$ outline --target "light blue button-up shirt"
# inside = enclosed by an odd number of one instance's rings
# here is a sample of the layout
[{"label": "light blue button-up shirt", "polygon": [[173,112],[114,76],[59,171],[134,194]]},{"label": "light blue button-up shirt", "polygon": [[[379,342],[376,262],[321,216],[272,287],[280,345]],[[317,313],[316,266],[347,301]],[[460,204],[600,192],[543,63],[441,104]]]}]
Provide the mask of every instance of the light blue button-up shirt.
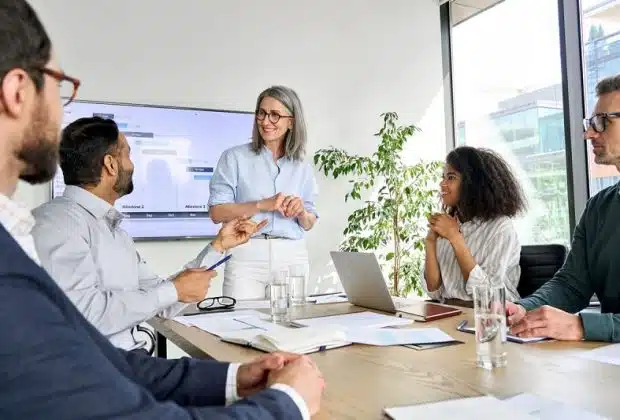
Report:
[{"label": "light blue button-up shirt", "polygon": [[[130,331],[134,326],[158,314],[167,317],[174,316],[187,306],[179,302],[175,286],[169,279],[161,278],[151,271],[145,261],[139,254],[132,239],[121,227],[122,215],[110,204],[80,187],[67,186],[62,197],[58,197],[34,210],[36,223],[32,232],[37,252],[43,266],[87,319],[105,335],[117,347],[129,349],[137,345]],[[187,263],[184,268],[194,268],[215,263],[223,256],[208,245],[195,259]]]},{"label": "light blue button-up shirt", "polygon": [[[251,148],[251,143],[227,149],[221,156],[210,183],[210,190],[209,207],[221,204],[240,203],[255,201],[271,197],[278,193],[299,196],[303,201],[305,210],[318,216],[315,203],[318,193],[318,189],[312,168],[309,164],[284,157],[275,162],[272,153],[264,146],[258,155]],[[253,218],[257,221],[268,219],[268,224],[260,233],[291,239],[302,239],[305,231],[299,224],[296,219],[286,218],[278,212],[260,213]]]}]

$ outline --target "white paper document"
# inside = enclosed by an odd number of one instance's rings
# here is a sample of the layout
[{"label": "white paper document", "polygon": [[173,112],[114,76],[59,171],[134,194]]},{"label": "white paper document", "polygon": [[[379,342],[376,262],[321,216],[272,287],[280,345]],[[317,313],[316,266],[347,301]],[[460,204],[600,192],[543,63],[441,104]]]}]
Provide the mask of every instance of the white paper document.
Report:
[{"label": "white paper document", "polygon": [[383,327],[408,325],[414,322],[410,319],[385,315],[366,311],[364,312],[352,313],[346,314],[296,320],[293,322],[298,325],[315,327],[324,326],[332,326],[344,329],[371,328],[379,328]]},{"label": "white paper document", "polygon": [[254,309],[270,309],[270,300],[237,300],[234,308],[237,311],[241,310]]},{"label": "white paper document", "polygon": [[476,397],[451,400],[427,404],[391,408],[387,408],[383,411],[392,419],[397,420],[428,419],[439,420],[447,419],[452,420],[456,419],[465,420],[497,419],[506,420],[519,420],[536,419],[523,411],[517,411],[503,402],[491,396]]},{"label": "white paper document", "polygon": [[605,418],[579,408],[572,407],[562,403],[552,400],[543,398],[536,395],[526,393],[504,400],[508,406],[515,410],[523,411],[536,418],[542,420],[554,420],[558,419],[567,420],[605,420]]},{"label": "white paper document", "polygon": [[613,364],[616,365],[620,365],[620,344],[615,344],[611,345],[608,345],[592,350],[577,354],[581,357],[603,363]]},{"label": "white paper document", "polygon": [[358,329],[348,329],[346,332],[347,340],[356,343],[380,346],[385,346],[411,344],[428,344],[454,342],[454,338],[437,328],[375,328],[371,329],[367,328],[362,328]]},{"label": "white paper document", "polygon": [[338,295],[331,295],[319,296],[312,298],[311,302],[312,301],[316,304],[322,304],[337,303],[348,302],[348,299],[346,295],[342,295],[336,294]]},{"label": "white paper document", "polygon": [[237,311],[187,316],[176,316],[174,320],[188,326],[193,326],[215,335],[220,335],[227,332],[238,331],[255,327],[242,321],[246,319],[259,319],[269,316],[253,310],[246,310],[244,311]]},{"label": "white paper document", "polygon": [[274,331],[278,330],[282,331],[292,329],[289,327],[283,326],[273,322],[267,317],[248,316],[248,317],[237,318],[238,320],[249,326],[265,331]]}]

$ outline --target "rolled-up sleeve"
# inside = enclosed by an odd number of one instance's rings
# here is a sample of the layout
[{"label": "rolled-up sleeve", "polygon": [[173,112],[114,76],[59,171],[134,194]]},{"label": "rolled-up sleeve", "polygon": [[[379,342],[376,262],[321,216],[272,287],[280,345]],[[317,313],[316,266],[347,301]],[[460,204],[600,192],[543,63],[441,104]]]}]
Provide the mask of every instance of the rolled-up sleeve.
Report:
[{"label": "rolled-up sleeve", "polygon": [[437,290],[433,291],[429,291],[428,288],[426,279],[423,272],[421,282],[421,284],[424,291],[427,295],[430,298],[434,300],[440,300],[444,293],[443,286],[442,284]]},{"label": "rolled-up sleeve", "polygon": [[304,203],[304,207],[306,211],[313,214],[319,219],[319,215],[316,206],[316,201],[319,193],[318,189],[318,185],[311,166],[308,165],[304,182],[302,189],[302,199]]},{"label": "rolled-up sleeve", "polygon": [[489,239],[484,252],[478,253],[475,257],[477,264],[472,270],[466,283],[466,292],[470,297],[473,296],[473,288],[487,281],[501,281],[506,288],[506,299],[512,301],[517,301],[519,297],[516,291],[519,279],[518,272],[508,273],[518,267],[521,248],[516,231],[511,223],[501,224],[498,232]]},{"label": "rolled-up sleeve", "polygon": [[230,151],[226,151],[222,155],[219,160],[210,182],[209,189],[209,200],[208,204],[209,208],[221,204],[235,203],[236,197],[237,181],[238,177],[237,168],[237,163],[234,155]]}]

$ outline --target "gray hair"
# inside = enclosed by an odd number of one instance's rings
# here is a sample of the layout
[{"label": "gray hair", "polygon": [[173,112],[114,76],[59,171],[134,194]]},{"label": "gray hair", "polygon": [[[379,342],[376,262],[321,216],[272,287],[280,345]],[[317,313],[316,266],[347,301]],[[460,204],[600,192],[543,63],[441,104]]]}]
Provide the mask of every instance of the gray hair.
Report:
[{"label": "gray hair", "polygon": [[620,74],[605,78],[599,81],[596,86],[596,95],[599,96],[614,92],[620,91]]},{"label": "gray hair", "polygon": [[[293,160],[302,161],[305,155],[307,139],[306,126],[300,99],[294,90],[284,86],[272,86],[265,90],[258,96],[256,104],[255,111],[258,111],[261,101],[266,97],[274,98],[284,105],[294,118],[293,123],[293,128],[287,132],[284,145],[284,156]],[[254,123],[252,137],[252,150],[258,154],[262,149],[264,142],[258,130],[258,125],[256,119]]]}]

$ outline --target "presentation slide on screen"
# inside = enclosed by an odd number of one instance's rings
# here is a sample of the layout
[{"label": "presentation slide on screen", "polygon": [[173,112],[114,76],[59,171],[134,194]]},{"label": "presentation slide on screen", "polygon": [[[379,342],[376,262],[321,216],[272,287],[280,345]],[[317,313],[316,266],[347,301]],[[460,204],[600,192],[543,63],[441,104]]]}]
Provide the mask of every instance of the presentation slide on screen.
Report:
[{"label": "presentation slide on screen", "polygon": [[[218,160],[224,150],[250,141],[254,114],[247,113],[132,105],[76,102],[65,108],[63,127],[79,118],[97,116],[114,120],[126,137],[131,149],[130,155],[134,165],[134,192],[116,201],[116,208],[126,216],[121,226],[135,239],[197,237],[214,236],[219,228],[208,216],[209,183]],[[64,189],[63,175],[59,168],[52,185],[52,197],[62,196]]]}]

